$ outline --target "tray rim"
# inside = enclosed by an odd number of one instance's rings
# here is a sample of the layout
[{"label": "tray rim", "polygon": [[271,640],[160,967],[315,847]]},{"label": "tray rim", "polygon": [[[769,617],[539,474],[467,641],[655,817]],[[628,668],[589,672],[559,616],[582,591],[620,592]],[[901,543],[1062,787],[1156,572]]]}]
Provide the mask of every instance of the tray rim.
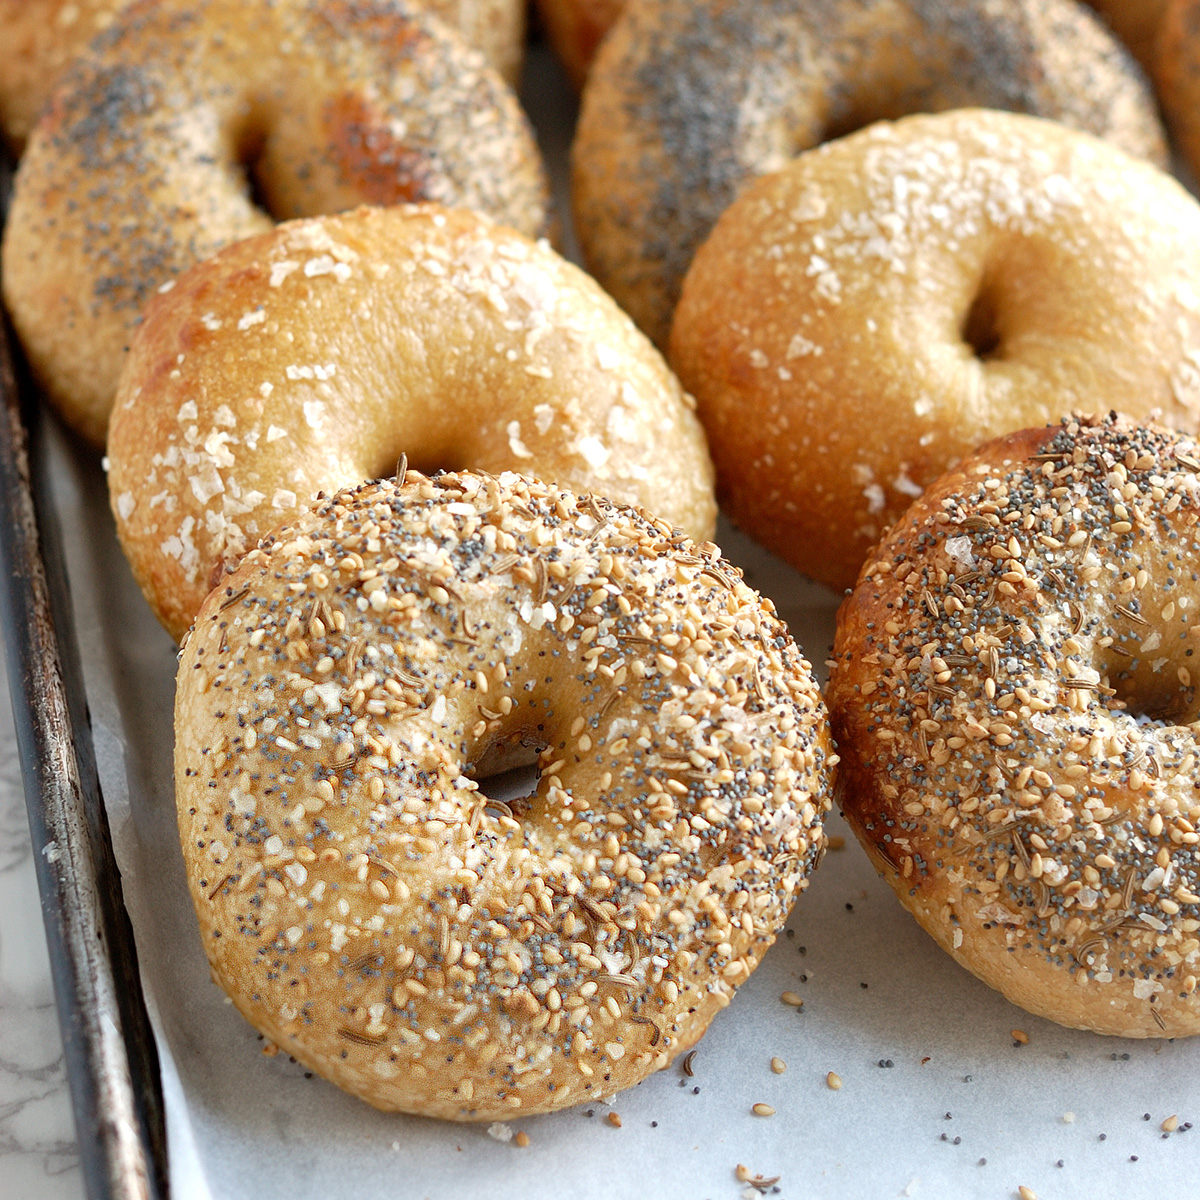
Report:
[{"label": "tray rim", "polygon": [[[124,904],[97,768],[72,611],[68,578],[50,479],[45,415],[20,356],[7,317],[0,320],[0,559],[4,564],[0,616],[18,752],[85,1192],[91,1200],[165,1200],[169,1195],[165,1117],[157,1047],[145,1005],[132,930]],[[11,182],[11,168],[0,156],[0,230]]]}]

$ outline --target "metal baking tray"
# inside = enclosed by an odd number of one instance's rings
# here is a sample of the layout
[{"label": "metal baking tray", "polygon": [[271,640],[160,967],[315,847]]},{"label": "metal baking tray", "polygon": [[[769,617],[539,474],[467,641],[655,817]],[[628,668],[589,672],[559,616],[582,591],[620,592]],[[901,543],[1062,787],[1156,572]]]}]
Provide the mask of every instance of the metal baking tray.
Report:
[{"label": "metal baking tray", "polygon": [[[44,415],[18,355],[6,321],[0,325],[0,401],[4,413],[0,443],[0,551],[4,566],[0,605],[10,691],[43,916],[86,1191],[91,1200],[158,1200],[168,1195],[165,1127],[157,1052],[143,1000],[135,944],[125,909],[97,772],[69,597],[67,572],[48,482]],[[0,162],[0,217],[9,194],[10,167]]]}]

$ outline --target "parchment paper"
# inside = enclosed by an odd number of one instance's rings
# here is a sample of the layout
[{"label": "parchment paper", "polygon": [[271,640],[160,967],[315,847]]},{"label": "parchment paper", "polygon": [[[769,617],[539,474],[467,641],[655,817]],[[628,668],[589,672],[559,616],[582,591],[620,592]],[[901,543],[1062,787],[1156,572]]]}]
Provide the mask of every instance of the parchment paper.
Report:
[{"label": "parchment paper", "polygon": [[[689,1078],[678,1065],[611,1101],[512,1123],[532,1140],[526,1149],[488,1134],[488,1128],[381,1114],[307,1073],[284,1055],[263,1056],[263,1043],[211,983],[183,877],[171,783],[174,645],[156,624],[133,583],[115,540],[101,465],[93,454],[62,438],[55,449],[55,470],[101,774],[149,1003],[159,1040],[168,1109],[172,1184],[176,1200],[269,1200],[273,1198],[564,1197],[755,1197],[759,1192],[736,1177],[738,1163],[769,1180],[764,1193],[795,1197],[1011,1197],[1022,1184],[1041,1197],[1193,1197],[1200,1125],[1200,1042],[1125,1042],[1063,1029],[1026,1015],[957,967],[911,921],[836,817],[830,831],[846,845],[830,853],[764,963],[699,1045]],[[837,596],[805,580],[724,524],[719,539],[753,584],[771,597],[818,668],[829,653]],[[545,136],[560,176],[569,129],[570,99],[555,72],[541,63],[528,96],[562,115]],[[1159,1124],[1174,1114],[1181,1130],[1164,1136]],[[785,990],[804,997],[800,1009],[780,1002]],[[772,1117],[751,1114],[759,1101],[776,1109]],[[771,1071],[773,1055],[786,1061],[785,1073]]]}]

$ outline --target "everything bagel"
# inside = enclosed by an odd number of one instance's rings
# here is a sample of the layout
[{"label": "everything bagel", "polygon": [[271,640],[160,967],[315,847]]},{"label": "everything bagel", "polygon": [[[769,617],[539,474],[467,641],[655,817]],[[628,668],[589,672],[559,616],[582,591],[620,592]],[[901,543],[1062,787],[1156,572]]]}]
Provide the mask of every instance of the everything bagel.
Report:
[{"label": "everything bagel", "polygon": [[839,615],[828,696],[842,762],[840,798],[845,814],[879,869],[921,925],[959,962],[1016,1004],[1063,1024],[1126,1037],[1170,1037],[1200,1033],[1200,882],[1196,657],[1200,603],[1200,450],[1191,438],[1109,417],[1021,431],[990,443],[928,489],[871,555]]},{"label": "everything bagel", "polygon": [[[409,471],[404,484],[376,483],[338,494],[273,533],[206,602],[181,656],[177,692],[176,786],[181,839],[204,944],[217,978],[246,1017],[288,1053],[376,1106],[466,1121],[548,1111],[632,1085],[694,1043],[768,949],[820,852],[834,758],[819,690],[784,626],[718,555],[639,511],[508,475],[450,474],[431,480]],[[479,790],[487,762],[523,743],[542,750],[535,794],[502,804]]]}]

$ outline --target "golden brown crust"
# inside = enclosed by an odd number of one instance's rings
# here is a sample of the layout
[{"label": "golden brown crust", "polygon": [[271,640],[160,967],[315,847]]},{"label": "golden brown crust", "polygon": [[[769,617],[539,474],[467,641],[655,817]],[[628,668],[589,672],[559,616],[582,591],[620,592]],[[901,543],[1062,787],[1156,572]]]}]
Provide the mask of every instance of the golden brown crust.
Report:
[{"label": "golden brown crust", "polygon": [[[216,976],[248,1019],[287,1052],[378,1107],[471,1121],[546,1111],[630,1086],[692,1044],[768,949],[820,852],[834,760],[820,691],[784,626],[711,545],[698,546],[643,512],[510,476],[444,475],[431,480],[411,471],[403,488],[386,481],[342,493],[274,533],[206,603],[179,663],[176,782],[181,839],[205,946]],[[479,763],[519,742],[540,749],[537,792],[506,807],[478,791]]]},{"label": "golden brown crust", "polygon": [[1165,162],[1165,144],[1150,91],[1126,52],[1092,14],[1070,0],[787,0],[748,5],[732,0],[664,0],[628,8],[603,44],[585,90],[573,158],[573,206],[586,261],[600,282],[658,344],[664,345],[684,272],[719,215],[751,179],[784,166],[800,150],[880,119],[967,106],[1007,109],[1049,117],[1110,140],[1132,153]]},{"label": "golden brown crust", "polygon": [[1115,408],[1196,430],[1200,411],[1200,377],[1193,358],[1200,349],[1200,206],[1170,177],[1104,143],[1053,123],[1012,114],[966,110],[878,125],[804,154],[783,172],[758,182],[724,215],[687,276],[669,356],[685,387],[696,396],[716,463],[722,503],[747,531],[802,570],[839,589],[849,586],[869,548],[925,486],[981,442],[1006,430],[1053,420],[1073,409],[1102,412]]},{"label": "golden brown crust", "polygon": [[537,11],[541,17],[547,36],[576,89],[582,89],[599,44],[625,7],[625,0],[536,0]]},{"label": "golden brown crust", "polygon": [[182,636],[217,574],[316,494],[393,472],[402,455],[422,470],[461,467],[528,472],[572,488],[642,504],[702,540],[712,534],[716,513],[711,468],[701,427],[663,358],[595,283],[548,248],[473,213],[426,206],[368,210],[281,225],[270,233],[232,246],[194,268],[151,304],[133,342],[115,408],[109,442],[110,486],[120,539],[155,612],[176,638]]},{"label": "golden brown crust", "polygon": [[517,101],[499,78],[444,25],[396,0],[298,0],[247,7],[238,0],[163,0],[128,10],[71,70],[32,138],[17,174],[4,244],[4,296],[37,377],[71,423],[93,441],[102,443],[123,354],[145,303],[158,287],[223,245],[271,227],[273,219],[254,202],[248,173],[274,220],[342,210],[363,202],[387,204],[426,199],[476,208],[534,235],[543,231],[546,186],[536,145]]},{"label": "golden brown crust", "polygon": [[[91,39],[110,25],[117,12],[131,5],[131,0],[0,0],[0,131],[15,156],[19,156],[55,86],[67,66],[84,51]],[[525,32],[525,16],[523,0],[419,0],[421,6],[460,32],[467,44],[479,50],[490,64],[514,87],[519,80]]]},{"label": "golden brown crust", "polygon": [[1157,32],[1153,73],[1161,104],[1176,145],[1194,175],[1200,177],[1200,4],[1192,0],[1170,0]]},{"label": "golden brown crust", "polygon": [[956,960],[1019,1005],[1063,1024],[1121,1036],[1176,1036],[1200,1032],[1200,881],[1196,665],[1199,643],[1200,451],[1193,440],[1114,416],[1013,433],[989,444],[927,490],[873,553],[839,614],[828,698],[840,754],[839,798],[853,828],[906,907]]}]

